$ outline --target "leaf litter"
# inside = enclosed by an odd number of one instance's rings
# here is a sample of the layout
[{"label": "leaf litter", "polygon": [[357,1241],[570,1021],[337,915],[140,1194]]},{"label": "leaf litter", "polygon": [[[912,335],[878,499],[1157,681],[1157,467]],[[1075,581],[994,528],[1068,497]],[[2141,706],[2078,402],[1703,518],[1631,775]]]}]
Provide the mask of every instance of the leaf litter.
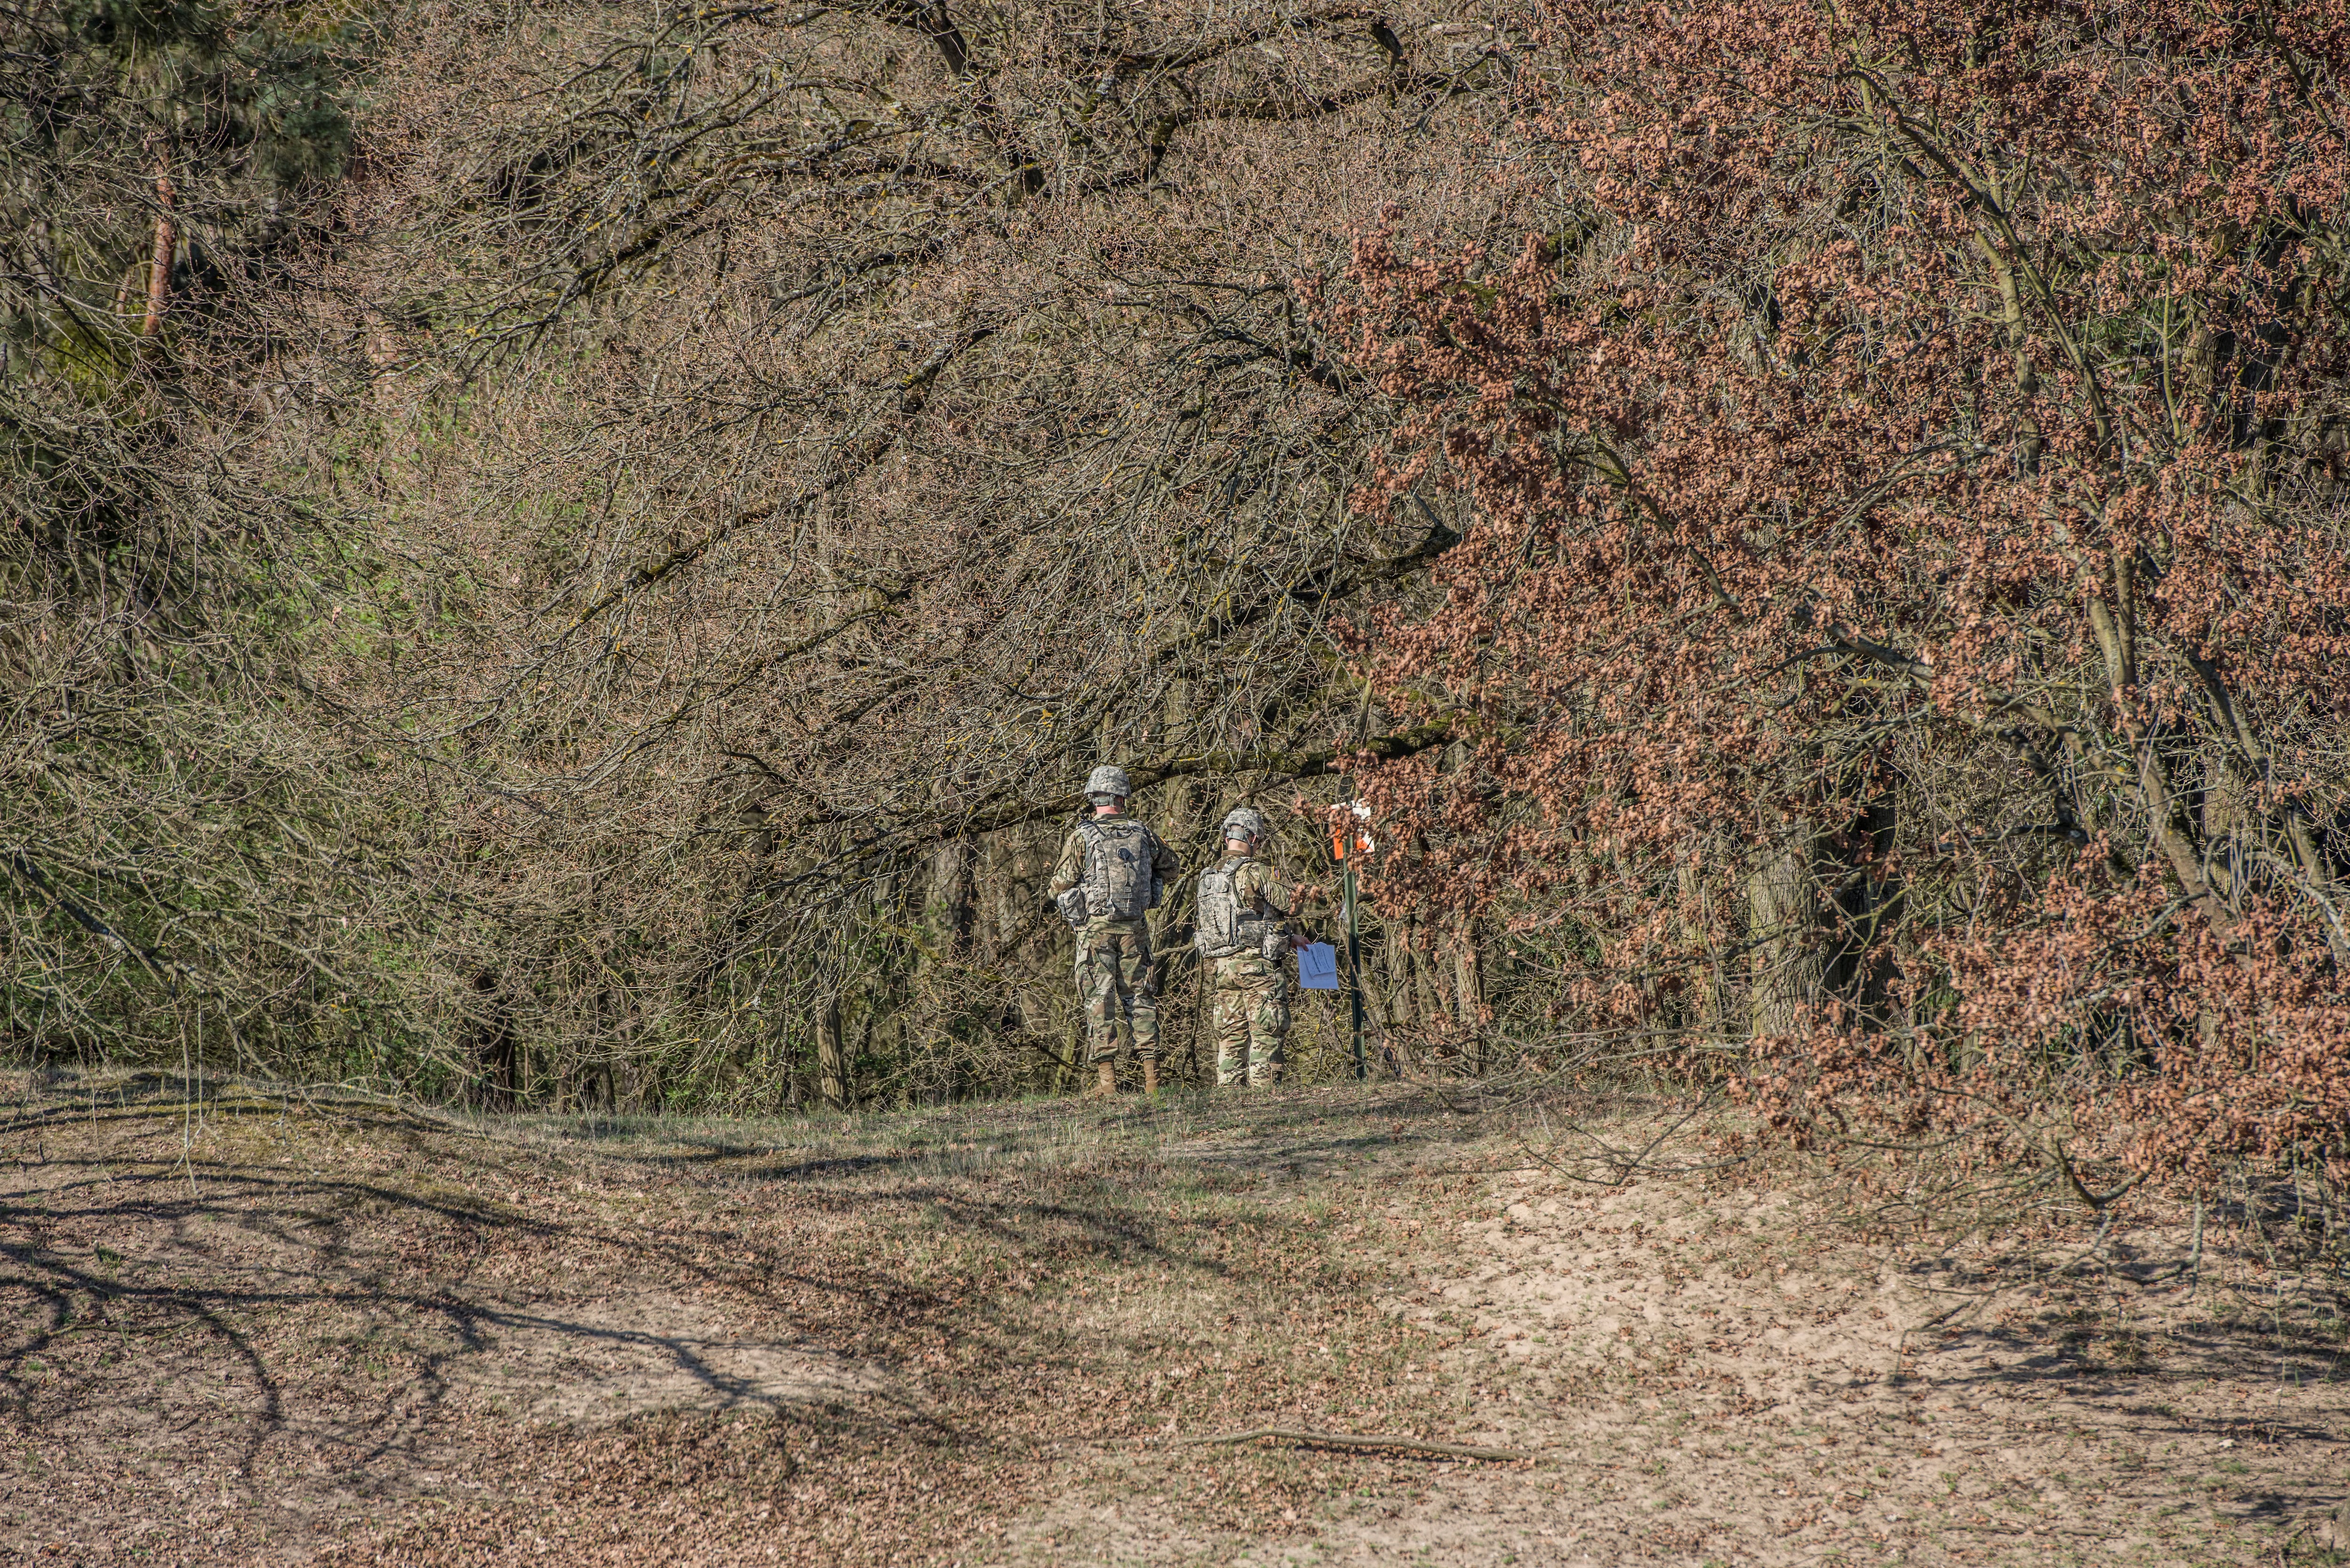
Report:
[{"label": "leaf litter", "polygon": [[[2151,1222],[2085,1267],[2056,1231],[1928,1245],[1855,1231],[1816,1170],[1589,1185],[1528,1157],[1534,1130],[1506,1106],[1471,1116],[1401,1085],[1121,1105],[1010,1104],[792,1122],[538,1117],[459,1124],[371,1106],[307,1108],[250,1087],[220,1096],[198,1125],[127,1090],[88,1084],[35,1097],[9,1131],[0,1552],[34,1563],[1117,1563],[1348,1562],[1753,1564],[2339,1561],[2349,1417],[2339,1301],[2250,1244],[2205,1243],[2191,1280],[2173,1262],[2188,1232]],[[1263,1428],[1525,1451],[1512,1462],[1275,1439],[1201,1447],[1195,1439]],[[1607,1110],[1629,1137],[1660,1109],[1628,1100]]]}]

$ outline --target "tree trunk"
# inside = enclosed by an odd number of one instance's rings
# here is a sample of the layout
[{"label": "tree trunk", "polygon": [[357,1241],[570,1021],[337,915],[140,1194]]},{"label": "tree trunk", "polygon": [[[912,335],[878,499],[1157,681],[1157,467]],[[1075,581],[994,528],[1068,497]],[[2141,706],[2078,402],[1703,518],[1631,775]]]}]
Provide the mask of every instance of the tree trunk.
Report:
[{"label": "tree trunk", "polygon": [[1383,1033],[1405,1026],[1407,1020],[1401,1017],[1396,993],[1391,950],[1395,940],[1392,924],[1378,918],[1367,900],[1358,905],[1358,916],[1367,924],[1362,936],[1362,985],[1367,1021],[1372,1027]]},{"label": "tree trunk", "polygon": [[[1168,1045],[1179,1010],[1187,1005],[1195,1012],[1204,993],[1204,981],[1187,986],[1182,981],[1187,971],[1196,974],[1200,966],[1190,947],[1194,929],[1197,860],[1214,855],[1221,846],[1192,847],[1193,835],[1207,826],[1200,821],[1205,798],[1197,781],[1180,777],[1161,785],[1155,801],[1153,828],[1187,867],[1187,875],[1163,891],[1161,906],[1147,918],[1154,961],[1153,977],[1159,997],[1162,1069],[1171,1067],[1174,1058]],[[1151,743],[1161,755],[1173,753],[1191,722],[1194,689],[1189,679],[1171,681]],[[1196,1016],[1186,1033],[1196,1043]]]},{"label": "tree trunk", "polygon": [[1421,1018],[1410,950],[1414,924],[1408,917],[1390,924],[1383,946],[1382,959],[1387,979],[1389,1010],[1399,1027],[1409,1031],[1420,1025]]},{"label": "tree trunk", "polygon": [[476,972],[472,982],[481,1009],[471,1025],[473,1052],[482,1072],[477,1098],[484,1109],[511,1112],[518,1103],[520,1082],[519,1044],[513,1025],[511,1011],[499,991],[498,977],[488,971]]},{"label": "tree trunk", "polygon": [[1749,879],[1748,895],[1752,980],[1749,999],[1750,1035],[1758,1038],[1786,1033],[1794,1028],[1799,1010],[1816,1002],[1825,978],[1826,955],[1821,938],[1821,906],[1814,866],[1818,833],[1809,823],[1794,824],[1786,843],[1766,856]]},{"label": "tree trunk", "polygon": [[1050,997],[1069,985],[1058,934],[1065,929],[1057,916],[1044,911],[1045,877],[1059,846],[1058,836],[1049,825],[1025,825],[989,835],[985,839],[975,896],[984,910],[977,945],[986,962],[1020,980],[1006,1001],[1007,1023],[1049,1041],[1057,1031]]},{"label": "tree trunk", "polygon": [[1428,948],[1428,932],[1416,919],[1412,923],[1411,938],[1406,952],[1411,977],[1411,993],[1414,1007],[1424,1025],[1433,1033],[1441,1033],[1452,1010],[1433,954]]},{"label": "tree trunk", "polygon": [[1835,909],[1842,923],[1824,987],[1844,996],[1872,1018],[1881,1018],[1891,996],[1895,967],[1879,936],[1896,918],[1902,894],[1898,883],[1879,877],[1895,843],[1895,805],[1888,796],[1869,800],[1846,836],[1856,853],[1837,856],[1833,879],[1844,885]]},{"label": "tree trunk", "polygon": [[819,1090],[826,1104],[833,1109],[845,1112],[855,1109],[854,1083],[842,1027],[838,992],[827,992],[816,1011],[816,1036]]},{"label": "tree trunk", "polygon": [[943,1032],[961,1005],[951,971],[971,955],[977,921],[976,852],[970,839],[954,839],[938,845],[931,854],[923,920],[930,931],[930,946],[920,963],[924,980],[922,1002],[932,1029]]},{"label": "tree trunk", "polygon": [[1485,1068],[1483,1011],[1486,964],[1479,946],[1476,926],[1471,921],[1456,936],[1451,967],[1456,1022],[1465,1040],[1472,1043],[1474,1071],[1482,1075]]},{"label": "tree trunk", "polygon": [[959,957],[969,949],[975,919],[975,856],[969,839],[957,839],[940,845],[931,855],[931,919],[945,952]]},{"label": "tree trunk", "polygon": [[147,309],[141,331],[142,337],[156,335],[168,303],[169,278],[177,246],[177,229],[174,206],[175,193],[168,160],[158,140],[151,138],[148,146],[156,157],[155,190],[160,210],[156,219],[147,283]]},{"label": "tree trunk", "polygon": [[1685,1030],[1707,1040],[1722,1033],[1722,994],[1718,955],[1704,912],[1703,855],[1701,846],[1693,850],[1678,867],[1678,889],[1681,907],[1679,923],[1680,940],[1690,957],[1681,1022]]},{"label": "tree trunk", "polygon": [[[1157,802],[1159,820],[1154,824],[1163,840],[1178,849],[1178,855],[1194,832],[1207,826],[1201,820],[1201,787],[1197,780],[1181,776],[1161,785]],[[1191,718],[1192,692],[1189,680],[1170,681],[1157,740],[1157,749],[1163,753],[1172,753],[1180,743]],[[1203,846],[1203,852],[1212,854],[1215,846]]]},{"label": "tree trunk", "polygon": [[1465,1033],[1474,1029],[1478,1022],[1476,1011],[1478,979],[1475,957],[1465,938],[1454,937],[1449,943],[1452,950],[1449,957],[1449,978],[1454,1024]]},{"label": "tree trunk", "polygon": [[2215,751],[2204,762],[2199,805],[2200,826],[2217,890],[2233,907],[2241,898],[2246,877],[2240,847],[2241,831],[2253,818],[2248,804],[2253,795],[2242,769],[2230,758]]}]

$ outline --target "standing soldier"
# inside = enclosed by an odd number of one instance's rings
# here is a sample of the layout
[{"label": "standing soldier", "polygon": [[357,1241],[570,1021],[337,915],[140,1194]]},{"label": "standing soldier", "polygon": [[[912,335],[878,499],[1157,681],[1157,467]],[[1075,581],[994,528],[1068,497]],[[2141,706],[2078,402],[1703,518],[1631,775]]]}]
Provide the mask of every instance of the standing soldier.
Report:
[{"label": "standing soldier", "polygon": [[1180,872],[1180,862],[1149,827],[1123,814],[1130,785],[1124,770],[1106,765],[1094,769],[1086,783],[1092,813],[1069,834],[1050,884],[1055,901],[1077,934],[1076,971],[1097,1073],[1093,1094],[1114,1095],[1118,1019],[1128,1019],[1147,1094],[1158,1089],[1158,1038],[1157,998],[1146,911],[1159,904],[1166,884]]},{"label": "standing soldier", "polygon": [[1287,935],[1281,922],[1311,891],[1303,893],[1277,880],[1270,867],[1254,857],[1270,835],[1263,816],[1246,805],[1230,812],[1222,822],[1223,857],[1200,877],[1195,949],[1212,964],[1213,1010],[1219,1086],[1266,1086],[1277,1081],[1284,1065],[1284,1041],[1289,1021],[1282,955],[1303,940]]}]

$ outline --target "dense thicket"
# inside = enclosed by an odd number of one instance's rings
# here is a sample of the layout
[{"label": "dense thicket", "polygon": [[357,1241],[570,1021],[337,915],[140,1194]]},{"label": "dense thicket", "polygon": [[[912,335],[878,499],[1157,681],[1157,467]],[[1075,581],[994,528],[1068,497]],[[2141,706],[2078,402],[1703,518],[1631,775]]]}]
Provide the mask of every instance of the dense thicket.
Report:
[{"label": "dense thicket", "polygon": [[[1322,867],[1320,805],[1364,792],[1382,850],[1366,978],[1381,1061],[1593,1068],[1628,1056],[1737,1084],[1794,1135],[1966,1140],[2036,1173],[2201,1175],[2235,1157],[2339,1159],[2350,1106],[2344,1020],[2343,348],[2345,18],[2334,4],[2223,16],[2170,5],[1448,8],[1414,5],[417,6],[327,29],[279,7],[36,6],[8,11],[8,1031],[33,1049],[190,1051],[494,1101],[749,1104],[986,1093],[1055,1083],[1076,1025],[1041,881],[1092,763],[1120,761],[1186,856],[1241,798],[1275,806],[1289,858]],[[1196,1034],[1182,898],[1163,912],[1171,1035]]]},{"label": "dense thicket", "polygon": [[1663,10],[1574,4],[1553,10],[1520,156],[1565,185],[1565,215],[1501,269],[1372,236],[1343,304],[1360,364],[1413,410],[1380,493],[1441,472],[1473,498],[1475,524],[1441,569],[1450,598],[1437,615],[1367,617],[1357,646],[1384,700],[1473,742],[1473,766],[1376,765],[1372,795],[1418,852],[1390,857],[1392,898],[1434,899],[1560,936],[1560,1011],[1733,1044],[1739,1086],[1795,1136],[1970,1146],[2025,1176],[2189,1179],[2243,1158],[2338,1166],[2350,1157],[2350,1033],[2341,881],[2350,844],[2345,313],[2350,296],[2350,130],[2340,117],[2350,10],[1939,4]]},{"label": "dense thicket", "polygon": [[360,36],[333,25],[303,30],[207,6],[98,3],[0,7],[0,987],[6,1037],[17,1050],[278,1055],[338,1048],[381,990],[352,933],[380,899],[413,894],[378,877],[382,813],[319,718],[304,673],[355,534],[318,516],[280,472],[288,356],[306,350],[307,327],[287,302],[317,266],[318,208],[351,154],[348,74]]},{"label": "dense thicket", "polygon": [[[1389,201],[1447,242],[1497,231],[1477,138],[1506,114],[1510,48],[1488,20],[1350,9],[995,10],[422,11],[377,18],[348,167],[307,186],[301,266],[249,286],[242,302],[282,327],[266,362],[290,395],[265,409],[223,387],[235,347],[189,342],[135,355],[119,384],[75,385],[59,339],[31,358],[24,395],[105,421],[151,409],[161,444],[244,487],[255,535],[222,554],[256,578],[245,716],[313,745],[298,809],[351,814],[240,841],[255,887],[331,872],[341,888],[299,895],[296,967],[331,971],[350,1027],[324,1033],[278,971],[244,952],[204,985],[249,1045],[266,1012],[281,1066],[380,1072],[430,1092],[753,1104],[807,1092],[821,1056],[837,1094],[934,1095],[1050,1082],[1071,1041],[1064,936],[1046,920],[1040,884],[1087,767],[1110,755],[1148,784],[1143,807],[1190,850],[1234,799],[1325,774],[1340,740],[1408,751],[1440,734],[1388,736],[1330,634],[1334,608],[1409,594],[1459,532],[1442,497],[1392,524],[1346,506],[1386,428],[1385,400],[1328,356],[1295,281],[1338,275],[1352,229]],[[17,970],[15,1028],[93,1050],[178,1038],[192,1002],[125,953],[168,955],[203,892],[209,809],[255,810],[246,783],[222,775],[170,830],[176,873],[138,881],[153,929],[133,939],[102,857],[41,859],[43,877],[82,876],[71,903],[23,878],[12,911],[56,970]],[[68,799],[54,781],[84,763],[80,738],[43,735],[12,790],[11,828],[30,856],[57,823],[124,845],[150,832],[133,792]],[[62,587],[50,618],[84,618],[107,658],[142,633]],[[1447,1016],[1474,1022],[1476,1002],[1430,969]],[[140,725],[184,701],[150,691],[123,700]],[[120,764],[133,772],[169,751],[143,736]],[[242,769],[245,746],[199,747]],[[132,194],[149,163],[113,170]]]}]

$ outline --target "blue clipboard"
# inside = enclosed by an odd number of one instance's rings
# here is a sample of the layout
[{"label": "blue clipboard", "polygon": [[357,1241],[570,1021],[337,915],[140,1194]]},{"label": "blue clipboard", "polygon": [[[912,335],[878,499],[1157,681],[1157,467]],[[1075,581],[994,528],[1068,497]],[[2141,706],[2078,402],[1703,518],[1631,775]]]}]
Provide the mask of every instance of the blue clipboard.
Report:
[{"label": "blue clipboard", "polygon": [[1298,950],[1297,958],[1301,989],[1336,990],[1339,988],[1335,948],[1330,944],[1315,942]]}]

